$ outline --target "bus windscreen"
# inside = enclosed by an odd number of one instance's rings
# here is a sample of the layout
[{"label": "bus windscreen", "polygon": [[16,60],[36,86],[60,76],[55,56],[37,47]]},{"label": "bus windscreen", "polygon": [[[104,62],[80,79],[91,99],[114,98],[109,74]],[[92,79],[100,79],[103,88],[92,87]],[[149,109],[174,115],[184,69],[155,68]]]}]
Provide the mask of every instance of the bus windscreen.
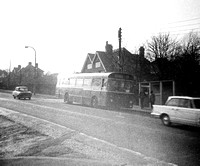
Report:
[{"label": "bus windscreen", "polygon": [[114,79],[108,79],[107,90],[110,91],[124,92],[129,93],[133,93],[133,81],[126,80]]}]

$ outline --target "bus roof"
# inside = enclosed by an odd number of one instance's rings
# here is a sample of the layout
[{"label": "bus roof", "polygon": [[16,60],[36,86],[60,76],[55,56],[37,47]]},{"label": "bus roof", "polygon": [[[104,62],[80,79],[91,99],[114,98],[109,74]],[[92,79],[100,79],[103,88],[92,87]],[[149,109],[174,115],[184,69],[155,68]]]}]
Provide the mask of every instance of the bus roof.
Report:
[{"label": "bus roof", "polygon": [[120,76],[120,74],[124,75],[128,75],[132,77],[130,74],[117,72],[110,72],[106,73],[80,73],[68,75],[63,75],[63,73],[61,77],[68,77],[66,78],[73,77],[109,77],[110,75],[119,74]]}]

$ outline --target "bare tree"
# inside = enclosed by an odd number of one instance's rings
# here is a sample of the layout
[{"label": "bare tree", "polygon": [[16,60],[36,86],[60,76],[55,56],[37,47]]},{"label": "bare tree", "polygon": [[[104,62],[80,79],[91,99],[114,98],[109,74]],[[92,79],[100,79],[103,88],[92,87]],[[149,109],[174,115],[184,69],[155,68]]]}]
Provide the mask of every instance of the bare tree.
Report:
[{"label": "bare tree", "polygon": [[199,33],[191,32],[189,34],[184,37],[182,43],[183,43],[182,46],[182,50],[183,54],[187,56],[187,58],[190,58],[194,60],[194,61],[198,61],[200,57],[199,58],[200,50],[200,36],[197,34]]},{"label": "bare tree", "polygon": [[151,61],[156,60],[159,58],[164,58],[171,59],[174,55],[176,52],[178,42],[174,39],[171,38],[169,34],[159,34],[158,36],[154,36],[152,37],[150,42],[147,42],[147,47],[148,55],[150,56],[149,58]]},{"label": "bare tree", "polygon": [[170,61],[173,60],[178,53],[177,48],[179,48],[178,46],[178,42],[174,39],[171,38],[169,34],[160,34],[157,36],[153,36],[151,39],[151,41],[147,42],[147,57],[152,63],[152,69],[158,78],[159,79],[168,79],[172,77],[171,75],[172,71],[170,70],[172,70]]},{"label": "bare tree", "polygon": [[198,87],[200,83],[199,79],[200,71],[200,37],[197,33],[191,32],[185,36],[182,41],[181,46],[182,44],[181,56],[177,59],[176,60],[176,70],[178,77],[179,82],[185,87],[187,96],[188,95],[195,95],[195,96],[200,94],[200,91]]}]

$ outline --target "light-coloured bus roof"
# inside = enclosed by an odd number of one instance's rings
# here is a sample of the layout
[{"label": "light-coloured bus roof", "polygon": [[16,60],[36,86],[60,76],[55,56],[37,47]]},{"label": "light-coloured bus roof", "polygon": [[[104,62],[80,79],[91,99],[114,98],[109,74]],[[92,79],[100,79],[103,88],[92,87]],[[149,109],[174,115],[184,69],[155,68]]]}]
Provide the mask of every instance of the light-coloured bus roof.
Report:
[{"label": "light-coloured bus roof", "polygon": [[113,73],[120,74],[124,74],[126,73],[114,72],[109,72],[107,73],[80,73],[74,74],[68,75],[70,74],[63,75],[62,73],[61,77],[64,78],[65,78],[68,77],[66,78],[73,77],[96,77],[94,76],[99,77],[107,77],[111,74]]}]

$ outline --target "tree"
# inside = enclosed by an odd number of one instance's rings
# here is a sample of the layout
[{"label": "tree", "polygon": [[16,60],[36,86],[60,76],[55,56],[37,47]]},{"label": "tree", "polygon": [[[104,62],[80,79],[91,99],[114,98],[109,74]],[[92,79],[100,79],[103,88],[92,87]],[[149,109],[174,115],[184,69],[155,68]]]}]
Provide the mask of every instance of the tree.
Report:
[{"label": "tree", "polygon": [[175,40],[171,38],[169,34],[159,34],[158,36],[154,36],[152,37],[150,42],[147,42],[148,49],[146,50],[149,52],[150,58],[152,61],[161,58],[165,58],[169,59],[173,58],[176,53],[176,50],[178,42]]},{"label": "tree", "polygon": [[154,72],[160,80],[167,79],[168,79],[174,76],[170,75],[172,74],[171,68],[172,69],[170,61],[173,60],[178,53],[178,42],[174,39],[171,38],[169,34],[159,34],[158,36],[154,36],[152,37],[150,42],[147,42],[147,58],[152,62],[152,68],[154,71]]},{"label": "tree", "polygon": [[176,72],[178,75],[177,81],[181,83],[180,84],[185,90],[186,95],[188,95],[195,96],[200,94],[200,91],[198,87],[200,83],[199,79],[200,71],[200,63],[199,65],[200,59],[200,37],[197,33],[191,32],[185,36],[182,41],[182,45],[181,54],[175,61]]},{"label": "tree", "polygon": [[198,33],[190,32],[189,34],[184,37],[182,43],[183,41],[183,47],[181,48],[183,48],[182,52],[183,50],[183,55],[185,55],[188,60],[192,60],[196,62],[198,62],[198,61],[200,57],[199,58],[200,50],[200,35],[199,37]]}]

